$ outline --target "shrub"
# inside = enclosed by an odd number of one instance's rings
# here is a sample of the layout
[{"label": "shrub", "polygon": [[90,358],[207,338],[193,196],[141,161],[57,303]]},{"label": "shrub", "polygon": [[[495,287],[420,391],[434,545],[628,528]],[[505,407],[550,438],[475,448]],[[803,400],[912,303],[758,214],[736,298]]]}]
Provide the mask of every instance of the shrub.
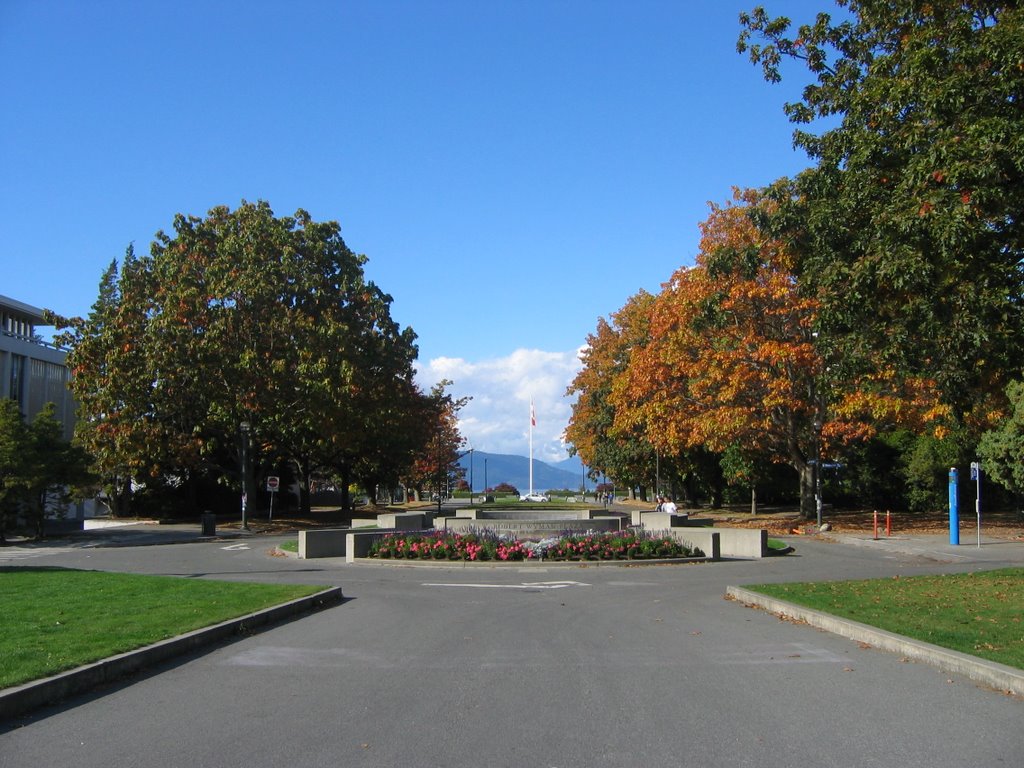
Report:
[{"label": "shrub", "polygon": [[700,549],[692,549],[668,536],[656,536],[635,531],[606,533],[570,534],[535,542],[502,537],[487,529],[463,534],[438,531],[419,533],[390,533],[371,544],[369,556],[384,559],[411,559],[473,561],[522,561],[531,559],[582,561],[656,559],[705,556]]}]

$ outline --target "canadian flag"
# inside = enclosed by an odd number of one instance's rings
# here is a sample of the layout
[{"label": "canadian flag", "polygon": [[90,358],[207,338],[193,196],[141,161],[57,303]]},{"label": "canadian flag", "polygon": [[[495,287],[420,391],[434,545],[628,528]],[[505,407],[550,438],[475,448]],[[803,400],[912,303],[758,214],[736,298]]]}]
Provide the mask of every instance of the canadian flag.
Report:
[{"label": "canadian flag", "polygon": [[536,426],[536,422],[534,404],[531,398],[530,410],[530,414],[531,426],[534,427]]}]

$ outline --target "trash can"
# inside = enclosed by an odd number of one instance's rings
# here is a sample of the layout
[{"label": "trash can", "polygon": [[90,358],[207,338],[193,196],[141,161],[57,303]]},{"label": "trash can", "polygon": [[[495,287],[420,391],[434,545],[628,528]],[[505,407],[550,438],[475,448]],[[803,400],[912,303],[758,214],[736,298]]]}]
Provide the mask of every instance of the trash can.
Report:
[{"label": "trash can", "polygon": [[201,516],[202,536],[216,536],[216,517],[212,512],[206,511]]}]

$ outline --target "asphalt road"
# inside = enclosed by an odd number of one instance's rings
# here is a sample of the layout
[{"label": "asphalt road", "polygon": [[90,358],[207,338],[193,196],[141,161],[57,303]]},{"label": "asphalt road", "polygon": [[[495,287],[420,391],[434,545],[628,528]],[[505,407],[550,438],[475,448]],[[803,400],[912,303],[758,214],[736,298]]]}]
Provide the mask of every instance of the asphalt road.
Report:
[{"label": "asphalt road", "polygon": [[0,726],[0,766],[252,768],[259,766],[669,766],[901,766],[1019,766],[1024,764],[1024,702],[934,669],[722,599],[726,585],[950,572],[1022,564],[1024,545],[980,549],[836,543],[798,539],[793,556],[681,566],[606,567],[414,567],[346,564],[339,560],[300,561],[268,554],[278,539],[247,539],[162,546],[93,546],[96,542],[48,545],[4,564],[48,565],[214,578],[341,585],[346,602],[169,664],[151,673]]}]

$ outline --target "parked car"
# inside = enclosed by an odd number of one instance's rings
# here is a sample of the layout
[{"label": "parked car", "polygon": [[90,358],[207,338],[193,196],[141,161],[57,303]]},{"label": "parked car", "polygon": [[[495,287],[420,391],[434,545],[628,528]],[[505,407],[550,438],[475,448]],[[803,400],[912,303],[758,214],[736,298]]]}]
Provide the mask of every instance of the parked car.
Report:
[{"label": "parked car", "polygon": [[525,494],[520,497],[520,501],[529,502],[547,502],[549,501],[548,497],[542,494],[536,493],[531,494]]}]

